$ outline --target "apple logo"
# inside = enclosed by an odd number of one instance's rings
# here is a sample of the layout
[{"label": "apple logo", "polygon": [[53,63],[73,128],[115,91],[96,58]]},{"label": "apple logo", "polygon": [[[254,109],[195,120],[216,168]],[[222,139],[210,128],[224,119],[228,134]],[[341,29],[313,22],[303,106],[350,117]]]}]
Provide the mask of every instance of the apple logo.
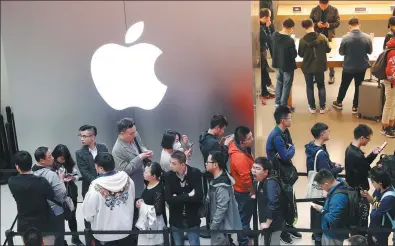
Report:
[{"label": "apple logo", "polygon": [[[152,110],[160,103],[166,93],[167,87],[157,79],[154,69],[155,62],[162,52],[159,48],[151,44],[145,43],[140,43],[126,47],[116,44],[110,43],[102,46],[97,49],[93,55],[91,61],[91,72],[94,83],[100,95],[109,106],[116,110],[122,110],[131,107],[138,107],[147,110]],[[144,22],[141,21],[131,26],[126,33],[125,38],[125,43],[130,44],[136,41],[142,35],[144,28]]]}]

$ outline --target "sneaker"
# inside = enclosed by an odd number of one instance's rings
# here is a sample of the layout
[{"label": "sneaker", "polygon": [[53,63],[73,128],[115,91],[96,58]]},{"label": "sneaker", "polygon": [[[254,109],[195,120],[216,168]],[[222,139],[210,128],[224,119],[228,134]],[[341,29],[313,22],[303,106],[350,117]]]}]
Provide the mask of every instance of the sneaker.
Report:
[{"label": "sneaker", "polygon": [[335,80],[335,77],[330,77],[328,83],[330,84],[334,84]]},{"label": "sneaker", "polygon": [[327,112],[329,110],[326,108],[321,108],[320,110],[320,114],[323,114]]},{"label": "sneaker", "polygon": [[358,108],[357,107],[353,107],[352,110],[352,114],[358,114]]},{"label": "sneaker", "polygon": [[311,114],[315,114],[316,113],[316,109],[314,108],[309,107],[308,109]]},{"label": "sneaker", "polygon": [[267,89],[272,92],[275,92],[276,90],[275,86],[272,84],[269,86],[267,86]]},{"label": "sneaker", "polygon": [[385,127],[387,128],[382,128],[381,132],[382,134],[383,135],[389,138],[395,138],[395,134],[391,129],[391,127]]},{"label": "sneaker", "polygon": [[266,100],[263,98],[261,98],[261,103],[263,106],[266,105]]},{"label": "sneaker", "polygon": [[285,232],[282,232],[280,237],[280,241],[284,244],[292,244],[293,242],[289,233]]},{"label": "sneaker", "polygon": [[301,239],[302,238],[302,234],[298,232],[294,231],[296,232],[289,232],[289,235],[292,237],[290,238]]},{"label": "sneaker", "polygon": [[84,245],[81,241],[78,236],[76,237],[73,236],[71,241],[72,243],[73,244],[79,246],[84,246]]},{"label": "sneaker", "polygon": [[270,93],[266,94],[268,95],[261,96],[262,99],[274,99],[275,97],[276,96]]},{"label": "sneaker", "polygon": [[339,102],[335,101],[332,103],[332,107],[333,107],[338,110],[342,110],[343,108],[342,107],[342,103],[337,103]]}]

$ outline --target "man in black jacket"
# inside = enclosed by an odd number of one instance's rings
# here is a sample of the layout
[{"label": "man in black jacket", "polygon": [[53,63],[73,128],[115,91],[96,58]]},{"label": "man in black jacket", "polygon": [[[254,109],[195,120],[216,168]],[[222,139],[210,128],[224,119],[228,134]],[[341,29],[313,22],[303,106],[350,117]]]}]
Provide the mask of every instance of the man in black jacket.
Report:
[{"label": "man in black jacket", "polygon": [[[96,144],[97,127],[90,125],[84,125],[79,128],[79,136],[83,145],[81,149],[76,151],[76,157],[77,165],[82,176],[82,193],[83,199],[87,192],[91,183],[97,176],[97,172],[95,168],[94,159],[98,153],[109,152],[105,144],[97,143]],[[86,238],[86,245],[90,245],[94,237]],[[85,228],[91,228],[90,223],[84,220]]]},{"label": "man in black jacket", "polygon": [[277,79],[276,86],[276,93],[275,104],[278,105],[287,106],[289,96],[293,82],[294,76],[294,72],[296,68],[296,64],[295,60],[297,56],[297,52],[294,40],[290,35],[292,34],[296,22],[289,18],[283,21],[283,29],[279,32],[275,32],[272,36],[273,47],[272,66],[277,69],[276,75]]},{"label": "man in black jacket", "polygon": [[[186,154],[180,151],[176,151],[171,154],[171,170],[165,174],[165,199],[169,206],[169,223],[172,229],[199,229],[201,222],[199,216],[198,211],[202,203],[203,196],[202,185],[202,175],[199,169],[190,166],[186,164]],[[188,240],[190,245],[200,245],[200,232],[188,232],[187,234]],[[183,233],[179,232],[172,232],[175,246],[182,246],[184,241]]]},{"label": "man in black jacket", "polygon": [[[14,160],[16,168],[19,174],[18,176],[13,176],[9,178],[8,183],[9,188],[16,202],[18,214],[17,229],[18,232],[22,233],[32,227],[34,227],[43,232],[47,232],[51,231],[51,226],[50,217],[51,209],[48,204],[47,200],[54,200],[55,194],[51,186],[45,178],[35,176],[31,170],[32,166],[32,156],[26,151],[20,151],[15,154]],[[49,245],[53,244],[53,236],[44,237],[45,245]]]}]

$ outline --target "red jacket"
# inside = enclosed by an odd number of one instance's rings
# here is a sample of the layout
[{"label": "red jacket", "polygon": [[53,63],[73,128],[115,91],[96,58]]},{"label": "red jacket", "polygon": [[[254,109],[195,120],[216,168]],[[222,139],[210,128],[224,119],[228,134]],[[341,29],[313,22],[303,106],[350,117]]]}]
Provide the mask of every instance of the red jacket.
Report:
[{"label": "red jacket", "polygon": [[229,151],[228,151],[230,158],[230,169],[232,177],[235,179],[234,190],[237,192],[248,192],[252,191],[252,182],[251,171],[254,161],[253,156],[246,151],[239,149],[235,142],[232,142],[229,147]]},{"label": "red jacket", "polygon": [[[395,50],[392,50],[388,52],[387,57],[387,61],[386,72],[387,80],[393,85],[391,86],[395,86]],[[395,48],[395,37],[393,37],[387,42],[386,46],[389,48]]]}]

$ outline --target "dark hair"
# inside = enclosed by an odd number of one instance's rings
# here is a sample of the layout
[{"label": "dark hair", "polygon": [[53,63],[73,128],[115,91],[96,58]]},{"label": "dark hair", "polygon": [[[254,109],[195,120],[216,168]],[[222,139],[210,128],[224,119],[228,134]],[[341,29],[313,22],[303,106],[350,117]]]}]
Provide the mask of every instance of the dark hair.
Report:
[{"label": "dark hair", "polygon": [[49,150],[48,147],[44,147],[42,146],[38,148],[37,148],[34,154],[35,159],[38,163],[41,159],[45,159],[46,158],[46,154],[48,151]]},{"label": "dark hair", "polygon": [[369,173],[370,175],[371,180],[377,183],[381,183],[384,189],[389,188],[387,187],[391,186],[391,177],[389,173],[384,167],[376,166],[372,168]]},{"label": "dark hair", "polygon": [[25,232],[23,235],[23,241],[25,246],[42,246],[43,244],[43,238],[41,232],[36,228],[32,227],[25,231]]},{"label": "dark hair", "polygon": [[225,116],[221,115],[217,115],[217,114],[213,116],[210,121],[210,129],[213,129],[218,126],[221,128],[226,127],[224,126],[228,126],[228,122]]},{"label": "dark hair", "polygon": [[293,19],[289,18],[288,18],[284,20],[282,25],[284,26],[282,27],[289,29],[289,28],[293,28],[295,27],[295,23]]},{"label": "dark hair", "polygon": [[319,0],[319,3],[322,4],[328,4],[329,2],[329,0]]},{"label": "dark hair", "polygon": [[[395,16],[391,16],[389,19],[388,24],[390,26],[395,26]],[[394,11],[395,13],[395,8]]]},{"label": "dark hair", "polygon": [[353,235],[355,236],[351,236],[348,240],[351,246],[366,246],[368,245],[368,241],[367,241],[366,237],[365,237],[361,235]]},{"label": "dark hair", "polygon": [[117,124],[118,133],[121,133],[134,126],[135,126],[135,123],[133,119],[131,118],[124,118],[120,120]]},{"label": "dark hair", "polygon": [[95,158],[94,161],[95,164],[101,167],[107,172],[111,171],[115,169],[115,164],[113,156],[110,153],[106,152],[100,152],[102,153],[98,153]]},{"label": "dark hair", "polygon": [[331,182],[335,180],[334,176],[333,175],[330,171],[326,169],[321,169],[316,175],[314,179],[314,181],[321,185],[328,181]]},{"label": "dark hair", "polygon": [[269,173],[273,171],[274,169],[274,167],[272,163],[268,158],[264,157],[257,157],[254,161],[254,163],[258,164],[262,166],[263,170],[269,170]]},{"label": "dark hair", "polygon": [[65,161],[65,162],[63,165],[67,171],[68,173],[72,173],[75,166],[75,163],[70,153],[70,152],[66,145],[60,144],[56,146],[52,152],[52,155],[55,160],[55,162],[58,157],[64,157]]},{"label": "dark hair", "polygon": [[150,171],[151,175],[158,177],[156,178],[159,179],[160,179],[163,173],[163,172],[162,168],[160,164],[156,162],[152,162],[149,166],[150,167]]},{"label": "dark hair", "polygon": [[163,135],[162,138],[161,147],[165,149],[173,149],[173,145],[175,141],[177,135],[179,136],[179,140],[181,141],[181,137],[179,133],[173,130],[166,130]]},{"label": "dark hair", "polygon": [[88,130],[89,131],[95,136],[97,136],[97,128],[95,126],[91,125],[84,125],[80,127],[79,130],[80,131],[84,131]]},{"label": "dark hair", "polygon": [[171,154],[171,158],[177,159],[178,160],[180,164],[185,164],[186,162],[186,156],[184,152],[176,150],[177,151],[175,151]]},{"label": "dark hair", "polygon": [[26,172],[31,170],[33,162],[32,159],[32,157],[29,152],[25,151],[18,151],[14,156],[14,161],[16,165],[18,165],[21,170],[21,171]]},{"label": "dark hair", "polygon": [[281,105],[279,105],[275,110],[274,114],[274,118],[276,122],[276,124],[280,124],[282,120],[288,116],[290,113],[291,115],[291,111],[289,107]]},{"label": "dark hair", "polygon": [[368,126],[365,124],[359,124],[354,130],[354,139],[357,140],[361,138],[361,137],[365,137],[366,138],[372,135],[373,133],[372,129]]},{"label": "dark hair", "polygon": [[313,25],[314,25],[312,20],[309,18],[304,20],[301,22],[301,24],[302,28],[307,29],[311,27],[313,27]]},{"label": "dark hair", "polygon": [[328,125],[327,125],[324,123],[318,122],[320,123],[316,123],[311,129],[311,133],[315,139],[319,139],[321,136],[322,132],[323,132],[329,129]]},{"label": "dark hair", "polygon": [[352,26],[356,26],[360,24],[359,21],[358,17],[354,17],[356,16],[352,17],[349,21],[348,24]]},{"label": "dark hair", "polygon": [[269,16],[271,13],[270,9],[268,8],[262,8],[260,11],[260,18],[266,17],[270,17]]},{"label": "dark hair", "polygon": [[211,151],[210,150],[209,155],[211,155],[211,157],[212,161],[218,163],[218,165],[221,170],[225,169],[226,165],[224,155],[221,151]]},{"label": "dark hair", "polygon": [[247,135],[251,132],[249,128],[245,126],[240,126],[238,127],[237,127],[234,134],[234,138],[236,143],[239,144],[246,139]]}]

